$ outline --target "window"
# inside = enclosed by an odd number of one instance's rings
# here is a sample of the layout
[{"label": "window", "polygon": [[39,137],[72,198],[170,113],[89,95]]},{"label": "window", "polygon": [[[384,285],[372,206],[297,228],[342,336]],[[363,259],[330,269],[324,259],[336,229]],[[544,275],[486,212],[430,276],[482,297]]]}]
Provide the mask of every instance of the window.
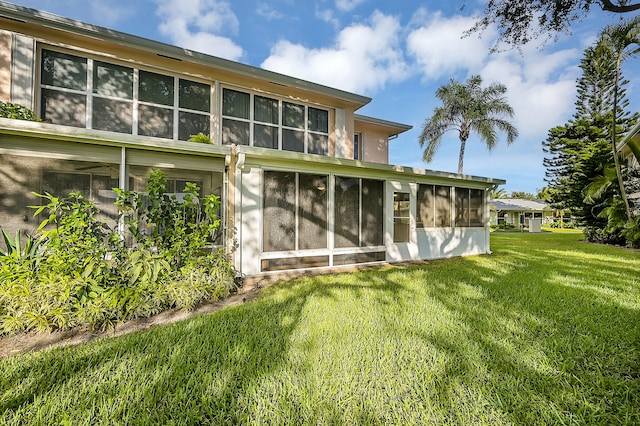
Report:
[{"label": "window", "polygon": [[186,140],[199,132],[210,134],[211,86],[207,84],[110,63],[80,56],[43,49],[41,65],[41,115],[44,120],[55,124],[172,139]]},{"label": "window", "polygon": [[328,206],[327,191],[328,177],[324,175],[307,174],[291,172],[265,171],[263,187],[263,252],[327,248],[327,232]]},{"label": "window", "polygon": [[326,110],[231,89],[224,87],[222,95],[222,144],[249,145],[259,147],[314,154],[327,155],[329,151],[329,112]]},{"label": "window", "polygon": [[363,146],[362,133],[355,133],[354,136],[354,144],[353,146],[354,160],[364,160],[363,155]]},{"label": "window", "polygon": [[451,187],[445,186],[440,186],[436,185],[434,188],[435,226],[438,227],[451,227]]},{"label": "window", "polygon": [[417,193],[417,213],[416,224],[419,228],[442,227],[447,227],[451,226],[451,187],[435,185],[420,184]]},{"label": "window", "polygon": [[451,226],[451,187],[435,185],[420,184],[417,193],[417,213],[416,224],[419,228],[442,227],[447,227]]},{"label": "window", "polygon": [[419,184],[417,194],[417,209],[416,226],[419,228],[427,228],[435,226],[435,206],[434,185]]},{"label": "window", "polygon": [[469,226],[474,227],[484,227],[484,191],[479,189],[470,189],[470,221]]},{"label": "window", "polygon": [[384,244],[384,224],[383,219],[384,181],[346,177],[335,177],[335,247],[341,248],[352,247],[364,247],[379,246]]},{"label": "window", "polygon": [[479,189],[457,188],[455,190],[456,195],[455,200],[456,213],[455,224],[456,226],[465,227],[484,227],[484,191]]},{"label": "window", "polygon": [[394,216],[394,242],[410,242],[410,194],[405,192],[394,192],[394,202],[393,206]]}]

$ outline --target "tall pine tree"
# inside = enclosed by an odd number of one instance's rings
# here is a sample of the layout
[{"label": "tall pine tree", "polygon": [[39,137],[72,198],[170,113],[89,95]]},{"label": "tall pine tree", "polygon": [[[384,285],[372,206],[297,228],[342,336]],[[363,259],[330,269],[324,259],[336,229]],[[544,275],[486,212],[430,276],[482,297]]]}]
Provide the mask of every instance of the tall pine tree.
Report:
[{"label": "tall pine tree", "polygon": [[[577,90],[576,111],[572,119],[564,125],[555,127],[549,131],[547,139],[542,143],[545,156],[543,163],[546,168],[546,177],[551,201],[555,207],[570,211],[582,226],[604,229],[607,224],[607,219],[598,216],[610,204],[619,191],[615,185],[608,186],[601,195],[597,203],[587,202],[585,190],[599,176],[604,176],[608,169],[614,168],[613,154],[610,143],[614,85],[616,69],[615,55],[605,44],[600,43],[586,49],[580,65],[582,75],[577,82]],[[631,115],[625,111],[628,106],[624,86],[629,82],[621,78],[618,89],[617,132],[624,133],[629,131],[637,119],[637,114]]]}]

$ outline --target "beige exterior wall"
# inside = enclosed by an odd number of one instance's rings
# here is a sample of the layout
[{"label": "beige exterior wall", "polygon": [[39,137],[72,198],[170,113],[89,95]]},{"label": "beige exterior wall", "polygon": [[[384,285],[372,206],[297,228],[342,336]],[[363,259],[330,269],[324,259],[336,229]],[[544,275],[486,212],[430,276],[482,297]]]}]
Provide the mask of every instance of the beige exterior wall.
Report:
[{"label": "beige exterior wall", "polygon": [[12,35],[9,31],[0,30],[0,101],[6,102],[10,101],[11,73],[11,57]]},{"label": "beige exterior wall", "polygon": [[[363,154],[363,159],[364,161],[388,164],[388,135],[387,131],[365,123],[356,123],[355,131],[362,134]],[[351,158],[353,158],[353,143],[351,143]],[[353,135],[350,139],[353,140]]]}]

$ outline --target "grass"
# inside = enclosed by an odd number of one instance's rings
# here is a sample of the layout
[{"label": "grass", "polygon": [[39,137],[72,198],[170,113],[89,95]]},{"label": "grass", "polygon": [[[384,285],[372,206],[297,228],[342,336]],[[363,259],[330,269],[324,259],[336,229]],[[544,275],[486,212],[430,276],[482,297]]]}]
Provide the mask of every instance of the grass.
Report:
[{"label": "grass", "polygon": [[62,348],[0,360],[0,423],[13,424],[368,424],[640,424],[640,253],[585,243],[576,234],[501,234],[492,236],[493,255],[435,261],[422,266],[395,267],[344,275],[297,279],[265,290],[258,300],[179,323],[72,348]]}]

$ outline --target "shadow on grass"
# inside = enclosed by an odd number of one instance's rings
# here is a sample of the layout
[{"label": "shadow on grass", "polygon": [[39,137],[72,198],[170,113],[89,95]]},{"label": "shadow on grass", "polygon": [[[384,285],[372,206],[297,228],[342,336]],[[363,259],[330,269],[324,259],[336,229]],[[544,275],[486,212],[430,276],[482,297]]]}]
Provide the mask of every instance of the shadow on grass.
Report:
[{"label": "shadow on grass", "polygon": [[[251,420],[252,413],[247,410],[246,396],[264,377],[284,369],[289,356],[291,335],[298,326],[308,298],[336,299],[342,291],[349,291],[357,298],[373,291],[383,304],[402,299],[403,287],[387,281],[383,275],[370,272],[362,275],[365,284],[343,282],[340,276],[328,277],[328,282],[319,286],[311,279],[301,279],[265,290],[263,297],[258,300],[186,321],[152,329],[113,339],[106,339],[73,348],[63,348],[0,360],[0,390],[0,421],[21,423],[69,420],[74,424],[106,424],[140,422],[151,424],[245,423]],[[290,416],[296,418],[296,407],[292,404]]]},{"label": "shadow on grass", "polygon": [[[638,301],[640,266],[638,259],[607,248],[595,250],[570,237],[503,235],[495,238],[495,255],[433,262],[421,267],[396,267],[354,274],[299,279],[267,289],[258,300],[175,324],[75,348],[66,348],[0,360],[0,423],[45,423],[69,421],[74,424],[196,424],[257,423],[292,424],[343,423],[348,419],[360,424],[417,423],[426,419],[437,423],[478,424],[639,424],[640,388],[640,341]],[[333,334],[335,346],[323,348],[325,334]]]},{"label": "shadow on grass", "polygon": [[[515,424],[577,423],[582,424],[640,424],[640,331],[638,327],[640,295],[640,261],[635,255],[615,248],[593,246],[574,240],[502,235],[496,253],[490,257],[456,259],[430,266],[430,274],[446,269],[438,281],[426,280],[424,292],[443,306],[446,313],[454,318],[457,328],[444,330],[404,329],[405,333],[443,352],[450,361],[433,385],[441,387],[438,393],[444,408],[459,424],[492,422],[492,418],[506,418]],[[473,409],[474,401],[482,400],[480,409]]]}]

